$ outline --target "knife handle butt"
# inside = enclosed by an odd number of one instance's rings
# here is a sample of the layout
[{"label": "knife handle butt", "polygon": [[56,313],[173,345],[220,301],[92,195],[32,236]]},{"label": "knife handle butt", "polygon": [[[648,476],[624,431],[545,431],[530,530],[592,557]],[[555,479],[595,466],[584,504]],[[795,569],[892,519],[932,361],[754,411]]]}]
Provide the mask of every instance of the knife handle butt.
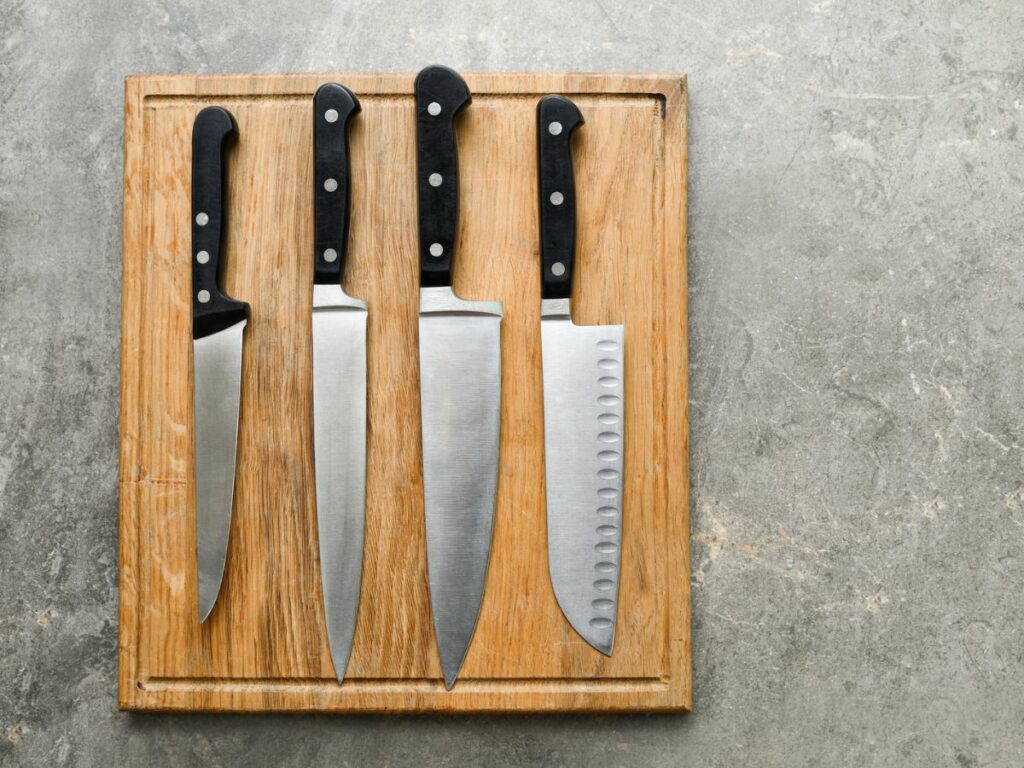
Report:
[{"label": "knife handle butt", "polygon": [[344,86],[334,83],[326,83],[318,89],[313,99],[314,215],[314,284],[337,284],[341,282],[346,258],[350,215],[350,196],[351,184],[348,133],[350,121],[362,109],[354,93]]},{"label": "knife handle butt", "polygon": [[248,304],[232,299],[221,291],[218,271],[225,239],[227,172],[226,153],[229,141],[237,136],[238,130],[234,117],[220,106],[211,106],[199,111],[194,123],[192,138],[192,282],[193,338],[200,339],[248,318]]},{"label": "knife handle butt", "polygon": [[537,147],[542,286],[542,299],[569,299],[571,293],[576,231],[576,209],[574,176],[571,149],[571,138],[576,128],[584,122],[581,112],[572,101],[560,95],[549,95],[541,98],[537,108]]},{"label": "knife handle butt", "polygon": [[451,268],[457,230],[459,188],[455,120],[460,111],[472,101],[466,82],[452,69],[441,66],[432,66],[421,70],[415,81],[420,270],[420,287],[452,286]]}]

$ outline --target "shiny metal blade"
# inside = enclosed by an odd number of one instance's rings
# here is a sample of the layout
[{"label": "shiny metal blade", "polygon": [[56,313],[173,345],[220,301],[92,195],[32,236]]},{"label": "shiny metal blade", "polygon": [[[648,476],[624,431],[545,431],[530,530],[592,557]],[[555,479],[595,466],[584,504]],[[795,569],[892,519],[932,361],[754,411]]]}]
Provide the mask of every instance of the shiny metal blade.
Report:
[{"label": "shiny metal blade", "polygon": [[446,687],[451,689],[462,665],[476,626],[487,573],[496,496],[500,411],[500,326],[503,310],[499,302],[460,301],[448,288],[422,288],[419,336],[424,487],[428,567],[432,615]]},{"label": "shiny metal blade", "polygon": [[364,530],[366,443],[366,338],[367,306],[365,302],[349,297],[336,285],[315,285],[312,326],[313,352],[313,409],[316,489],[320,565],[329,644],[337,679],[340,683],[345,676],[355,630],[360,592]]},{"label": "shiny metal blade", "polygon": [[592,647],[609,656],[613,649],[619,585],[620,566],[624,424],[624,342],[622,326],[577,326],[570,321],[568,300],[544,300],[541,322],[549,569],[557,600],[568,622]]},{"label": "shiny metal blade", "polygon": [[194,341],[194,369],[195,463],[196,485],[195,492],[198,575],[198,609],[201,623],[209,616],[217,599],[223,577],[231,520],[235,472],[239,411],[243,336],[246,320]]}]

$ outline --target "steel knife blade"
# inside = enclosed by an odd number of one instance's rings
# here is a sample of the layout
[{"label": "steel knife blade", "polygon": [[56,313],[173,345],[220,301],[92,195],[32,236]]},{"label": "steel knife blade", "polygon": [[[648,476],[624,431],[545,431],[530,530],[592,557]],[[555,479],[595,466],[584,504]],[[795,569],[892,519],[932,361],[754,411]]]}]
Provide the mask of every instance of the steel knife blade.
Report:
[{"label": "steel knife blade", "polygon": [[363,554],[366,450],[366,350],[367,302],[346,295],[341,285],[346,258],[350,209],[350,167],[348,149],[348,126],[353,116],[360,111],[360,104],[350,89],[329,82],[318,89],[313,99],[314,211],[315,222],[313,306],[312,314],[314,462],[321,580],[329,645],[337,679],[340,684],[346,675],[357,619]]},{"label": "steel knife blade", "polygon": [[562,96],[550,95],[539,101],[537,115],[542,291],[541,331],[549,571],[557,601],[568,622],[587,643],[607,656],[613,652],[620,574],[624,424],[624,337],[622,325],[578,326],[571,321],[570,304],[576,233],[575,187],[570,138],[583,119],[575,104]]},{"label": "steel knife blade", "polygon": [[472,100],[467,86],[459,75],[446,67],[434,66],[421,70],[415,81],[420,269],[419,349],[424,495],[428,572],[432,616],[445,685],[450,690],[457,678],[476,627],[487,574],[497,487],[501,390],[500,331],[503,309],[501,302],[462,300],[452,291],[452,267],[457,228],[458,180],[455,117]]},{"label": "steel knife blade", "polygon": [[214,608],[222,582],[228,546],[234,489],[241,380],[242,352],[249,305],[226,296],[220,289],[218,270],[225,240],[227,169],[225,152],[228,140],[238,135],[234,117],[222,107],[211,106],[200,111],[194,122],[192,138],[192,311],[196,542],[198,579],[198,613],[203,623]]}]

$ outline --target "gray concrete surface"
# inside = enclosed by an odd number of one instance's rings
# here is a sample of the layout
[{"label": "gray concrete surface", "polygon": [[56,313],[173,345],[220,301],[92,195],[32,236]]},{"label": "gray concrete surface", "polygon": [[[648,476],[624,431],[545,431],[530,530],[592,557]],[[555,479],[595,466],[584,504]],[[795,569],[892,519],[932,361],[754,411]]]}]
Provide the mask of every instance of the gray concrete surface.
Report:
[{"label": "gray concrete surface", "polygon": [[[327,3],[263,0],[239,4],[169,0],[0,0],[0,703],[0,765],[497,766],[516,765],[731,766],[1024,766],[1024,458],[1024,353],[1024,6],[1014,0],[799,0],[617,4],[610,0],[508,3],[401,2]],[[410,71],[437,60],[465,70],[657,70],[689,73],[691,86],[690,287],[695,711],[676,717],[401,718],[131,716],[115,711],[115,669],[122,80],[127,73],[361,70]]]}]

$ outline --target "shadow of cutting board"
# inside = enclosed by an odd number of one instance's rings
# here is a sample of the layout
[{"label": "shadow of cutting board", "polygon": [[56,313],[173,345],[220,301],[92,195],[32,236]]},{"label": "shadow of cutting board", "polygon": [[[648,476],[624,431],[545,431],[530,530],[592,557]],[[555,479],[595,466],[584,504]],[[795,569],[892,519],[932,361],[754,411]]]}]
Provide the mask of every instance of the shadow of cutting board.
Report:
[{"label": "shadow of cutting board", "polygon": [[[688,503],[686,280],[686,87],[682,78],[644,75],[466,74],[474,99],[458,123],[461,215],[454,271],[456,292],[468,299],[502,300],[502,416],[498,497],[489,575],[476,634],[455,690],[445,691],[432,630],[426,573],[419,421],[417,342],[418,286],[413,75],[333,75],[130,77],[126,83],[120,497],[120,707],[141,710],[392,712],[686,710],[691,703]],[[583,642],[562,617],[549,580],[546,544],[535,135],[535,103],[548,92],[575,99],[586,120],[574,139],[579,219],[574,315],[577,324],[626,324],[626,422],[621,590],[614,656],[606,658]],[[351,131],[353,217],[345,289],[368,302],[368,440],[365,556],[358,622],[347,680],[338,686],[328,651],[321,598],[312,467],[310,322],[312,270],[311,98],[318,85],[332,81],[347,84],[363,103]],[[223,590],[207,624],[197,622],[194,529],[191,379],[190,230],[191,128],[198,110],[216,103],[231,110],[240,132],[229,159],[228,228],[222,267],[227,293],[252,305],[244,355],[235,503]]]}]

